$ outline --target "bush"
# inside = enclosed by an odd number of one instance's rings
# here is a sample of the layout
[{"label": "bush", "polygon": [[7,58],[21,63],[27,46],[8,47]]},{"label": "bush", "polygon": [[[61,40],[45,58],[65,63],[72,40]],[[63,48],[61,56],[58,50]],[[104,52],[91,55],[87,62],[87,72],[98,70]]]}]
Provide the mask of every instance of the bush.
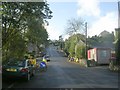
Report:
[{"label": "bush", "polygon": [[85,46],[83,45],[77,45],[76,48],[75,54],[77,58],[85,58]]}]

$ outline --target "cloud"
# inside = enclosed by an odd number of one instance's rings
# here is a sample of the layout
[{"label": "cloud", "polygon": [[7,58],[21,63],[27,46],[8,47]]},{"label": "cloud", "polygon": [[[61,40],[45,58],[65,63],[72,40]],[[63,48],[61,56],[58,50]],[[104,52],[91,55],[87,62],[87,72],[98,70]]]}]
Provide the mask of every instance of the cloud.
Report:
[{"label": "cloud", "polygon": [[[105,1],[103,0],[86,0],[88,1],[84,0],[78,0],[78,7],[77,14],[78,16],[82,16],[82,17],[84,16],[88,18],[92,18],[95,19],[96,17],[96,21],[90,21],[90,24],[88,23],[88,37],[89,36],[99,35],[101,32],[105,30],[111,32],[115,30],[115,28],[119,27],[118,26],[117,21],[118,23],[118,20],[116,12],[108,12],[103,16],[100,14],[105,11],[101,11],[100,7],[100,3]],[[109,2],[112,0],[108,0],[105,2]],[[114,0],[113,0],[113,2],[117,2]],[[89,25],[91,25],[90,27]]]},{"label": "cloud", "polygon": [[103,31],[105,30],[111,32],[115,30],[115,28],[119,27],[118,26],[117,22],[118,20],[115,12],[112,12],[108,13],[104,16],[99,18],[97,21],[92,23],[92,25],[88,30],[88,36],[98,35]]},{"label": "cloud", "polygon": [[63,38],[63,40],[65,40],[69,38],[71,36],[67,35],[64,35]]},{"label": "cloud", "polygon": [[[47,0],[47,2],[77,2],[79,0]],[[118,0],[98,0],[96,1],[105,2],[118,2]],[[92,1],[90,0],[83,0],[87,2],[86,3],[89,1]],[[37,2],[39,2],[39,0],[34,0]],[[18,1],[19,1],[20,0],[18,0]],[[30,0],[31,1],[33,0]],[[27,0],[27,1],[28,1],[28,0]]]},{"label": "cloud", "polygon": [[53,26],[49,25],[51,26],[47,26],[46,28],[49,35],[49,38],[53,40],[58,39],[60,38],[58,37],[62,34],[60,34],[61,32],[56,30],[56,27],[52,25]]},{"label": "cloud", "polygon": [[77,0],[46,0],[49,2],[77,2]]},{"label": "cloud", "polygon": [[59,37],[61,34],[64,40],[69,38],[69,35],[65,34],[63,34],[60,30],[56,30],[58,29],[53,25],[50,25],[45,27],[46,28],[49,35],[49,39],[54,40],[59,40]]},{"label": "cloud", "polygon": [[78,0],[78,6],[77,15],[80,16],[94,16],[99,17],[100,15],[99,2],[99,0]]}]

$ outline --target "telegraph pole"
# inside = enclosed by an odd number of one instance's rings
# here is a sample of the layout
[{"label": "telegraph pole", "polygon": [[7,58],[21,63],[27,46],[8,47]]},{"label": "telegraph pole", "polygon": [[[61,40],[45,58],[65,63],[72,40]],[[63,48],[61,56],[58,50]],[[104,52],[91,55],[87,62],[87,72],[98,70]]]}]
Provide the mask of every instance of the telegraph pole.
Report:
[{"label": "telegraph pole", "polygon": [[118,1],[118,29],[117,38],[118,42],[117,40],[117,46],[116,44],[117,48],[117,53],[116,51],[117,55],[117,57],[116,57],[119,65],[120,63],[120,1]]},{"label": "telegraph pole", "polygon": [[87,60],[87,22],[85,22],[85,37],[86,35],[85,40],[86,47],[85,50],[86,48],[85,53],[85,57]]},{"label": "telegraph pole", "polygon": [[118,1],[118,28],[120,28],[120,1]]},{"label": "telegraph pole", "polygon": [[115,29],[115,50],[116,54],[117,64],[120,64],[120,1],[118,1],[118,28]]}]

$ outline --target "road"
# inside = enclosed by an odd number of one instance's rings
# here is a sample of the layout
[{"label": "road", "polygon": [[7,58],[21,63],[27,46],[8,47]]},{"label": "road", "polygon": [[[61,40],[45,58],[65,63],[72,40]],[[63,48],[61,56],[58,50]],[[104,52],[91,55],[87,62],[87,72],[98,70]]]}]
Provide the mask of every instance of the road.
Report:
[{"label": "road", "polygon": [[32,79],[28,82],[25,82],[20,80],[16,81],[14,81],[10,83],[10,81],[8,82],[3,81],[3,85],[2,83],[3,88],[37,88],[118,88],[118,74],[114,72],[109,71],[108,66],[104,66],[90,67],[82,67],[78,64],[73,63],[69,62],[68,62],[66,57],[62,57],[62,56],[55,48],[51,46],[51,47],[47,49],[47,50],[51,57],[50,56],[51,61],[48,64],[48,68],[47,72],[37,72],[35,76],[31,78]]}]

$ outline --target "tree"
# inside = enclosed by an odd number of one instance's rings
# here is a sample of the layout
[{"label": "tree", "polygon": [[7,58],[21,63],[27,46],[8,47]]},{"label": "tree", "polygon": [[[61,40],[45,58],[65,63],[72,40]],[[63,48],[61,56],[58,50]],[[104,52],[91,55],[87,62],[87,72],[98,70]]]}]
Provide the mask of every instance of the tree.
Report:
[{"label": "tree", "polygon": [[88,37],[87,39],[88,45],[91,47],[108,47],[113,49],[114,51],[115,47],[113,44],[114,40],[114,33],[112,33],[114,32],[110,33],[106,31],[101,32],[97,37],[97,35],[90,37],[92,38]]},{"label": "tree", "polygon": [[[3,37],[2,41],[5,41],[3,42],[3,46],[12,38],[13,38],[16,33],[26,29],[28,27],[27,22],[29,22],[30,19],[35,18],[39,19],[41,22],[42,24],[43,19],[51,18],[50,17],[51,15],[50,14],[52,13],[48,6],[49,5],[44,2],[28,2],[30,3],[24,2],[2,2],[2,25],[3,29],[2,32]],[[14,28],[14,32],[13,30],[12,28]]]},{"label": "tree", "polygon": [[84,44],[80,43],[82,44],[77,44],[75,48],[76,49],[75,52],[75,56],[78,58],[86,58],[85,55],[85,48],[86,48]]},{"label": "tree", "polygon": [[[18,49],[14,49],[13,46],[18,47],[16,48],[21,48],[22,52],[24,53],[26,45],[26,38],[28,39],[26,36],[28,32],[28,36],[30,33],[32,37],[32,34],[34,34],[35,37],[34,38],[33,36],[31,40],[34,41],[34,40],[38,42],[41,41],[41,43],[44,42],[48,36],[48,35],[43,25],[44,21],[47,21],[44,19],[49,19],[53,16],[51,16],[52,11],[49,8],[47,3],[45,2],[2,2],[2,34],[2,40],[3,56],[8,57],[12,54],[12,56],[19,56],[19,52],[20,53]],[[42,32],[42,37],[44,34],[44,38],[40,38],[40,40],[38,36]],[[34,24],[35,25],[30,24],[30,21],[31,19]],[[30,38],[29,36],[29,40],[30,40],[31,36]],[[35,19],[35,21],[32,20]],[[14,54],[15,52],[16,54],[16,55]],[[38,26],[38,30],[37,28]],[[41,31],[39,31],[40,29]],[[45,37],[45,40],[44,39]]]},{"label": "tree", "polygon": [[120,65],[120,28],[116,29],[115,30],[115,46],[116,58],[116,64],[119,65]]},{"label": "tree", "polygon": [[85,33],[84,25],[84,21],[80,18],[77,19],[73,18],[69,20],[68,20],[66,29],[66,33],[70,35],[77,34],[77,33],[81,33],[81,34]]},{"label": "tree", "polygon": [[[17,33],[15,37],[15,38],[10,39],[10,42],[12,43],[10,43],[5,47],[2,48],[2,55],[3,53],[2,58],[3,60],[7,60],[8,58],[12,58],[16,57],[19,58],[23,57],[23,56],[25,53],[26,47],[24,42],[26,41],[22,38],[20,33]],[[23,53],[20,53],[21,52]]]},{"label": "tree", "polygon": [[67,38],[64,43],[64,51],[67,55],[68,57],[69,54],[70,42],[69,38],[68,40]]},{"label": "tree", "polygon": [[[66,43],[65,41],[65,51],[67,52],[68,51],[69,52],[71,56],[76,56],[75,46],[78,45],[76,44],[80,42],[78,41],[83,41],[81,42],[85,43],[85,25],[84,21],[80,18],[77,19],[73,18],[69,20],[68,20],[67,24],[66,33],[70,35],[70,37]],[[82,50],[81,48],[80,50]],[[70,48],[67,48],[68,47]]]},{"label": "tree", "polygon": [[[83,46],[84,45],[85,47],[85,36],[81,34],[76,34],[71,36],[68,38],[69,39],[65,41],[65,50],[64,48],[65,51],[70,53],[70,56],[76,56],[76,50],[75,46],[76,48],[76,46],[79,42],[80,47],[81,45]],[[83,49],[78,49],[79,47],[77,49],[81,51]],[[77,54],[81,54],[79,53],[77,53]],[[81,42],[80,43],[80,41],[81,41]],[[84,52],[84,54],[85,54],[85,53]],[[84,57],[84,56],[83,55],[83,57]]]},{"label": "tree", "polygon": [[96,35],[95,36],[89,37],[87,38],[87,42],[90,47],[94,47],[98,46],[102,43],[101,39],[102,38]]}]

